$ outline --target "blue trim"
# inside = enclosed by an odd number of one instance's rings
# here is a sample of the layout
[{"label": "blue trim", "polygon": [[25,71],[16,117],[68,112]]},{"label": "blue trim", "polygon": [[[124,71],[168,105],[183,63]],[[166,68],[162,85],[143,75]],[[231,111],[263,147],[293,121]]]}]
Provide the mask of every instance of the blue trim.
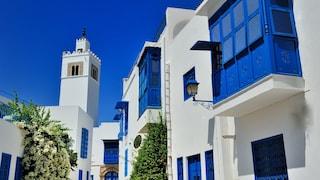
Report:
[{"label": "blue trim", "polygon": [[104,141],[104,164],[118,164],[119,160],[119,143],[118,141],[114,141],[110,140],[111,141]]},{"label": "blue trim", "polygon": [[2,154],[1,160],[0,173],[0,179],[3,180],[8,180],[9,178],[10,169],[11,161],[11,154],[3,153]]},{"label": "blue trim", "polygon": [[128,149],[126,149],[125,152],[125,160],[124,158],[125,162],[124,171],[124,175],[125,177],[128,176]]}]

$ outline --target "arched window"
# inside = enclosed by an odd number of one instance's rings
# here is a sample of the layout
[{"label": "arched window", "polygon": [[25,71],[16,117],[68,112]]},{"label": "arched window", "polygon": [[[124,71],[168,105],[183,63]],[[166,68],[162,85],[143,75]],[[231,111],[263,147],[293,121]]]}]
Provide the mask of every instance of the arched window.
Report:
[{"label": "arched window", "polygon": [[105,174],[105,180],[118,180],[118,173],[114,171],[111,171]]}]

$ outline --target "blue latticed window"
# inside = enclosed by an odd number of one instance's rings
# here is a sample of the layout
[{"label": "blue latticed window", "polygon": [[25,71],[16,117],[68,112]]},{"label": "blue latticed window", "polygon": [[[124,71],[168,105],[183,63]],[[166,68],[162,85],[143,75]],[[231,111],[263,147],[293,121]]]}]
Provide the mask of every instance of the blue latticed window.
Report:
[{"label": "blue latticed window", "polygon": [[179,158],[177,158],[177,177],[178,175],[177,180],[183,180],[183,158],[181,157]]},{"label": "blue latticed window", "polygon": [[268,180],[272,179],[283,180],[288,180],[287,166],[286,162],[286,158],[284,145],[283,136],[282,134],[256,141],[252,142],[253,162],[254,166],[255,180]]},{"label": "blue latticed window", "polygon": [[227,0],[222,6],[209,20],[210,27],[211,41],[221,43],[220,49],[223,56],[212,56],[212,72],[213,100],[214,104],[238,92],[265,77],[271,74],[277,74],[293,76],[302,76],[298,47],[298,41],[295,26],[293,12],[292,0]]},{"label": "blue latticed window", "polygon": [[206,151],[205,154],[206,171],[206,179],[214,180],[214,169],[213,154],[213,150],[208,150],[210,151]]},{"label": "blue latticed window", "polygon": [[160,108],[161,104],[161,93],[160,95],[161,84],[160,67],[161,49],[159,48],[150,47],[146,48],[138,65],[139,69],[139,116],[148,108]]},{"label": "blue latticed window", "polygon": [[119,151],[119,145],[118,141],[104,141],[104,164],[118,164],[119,160],[118,161]]},{"label": "blue latticed window", "polygon": [[10,167],[11,161],[11,154],[3,153],[2,154],[1,160],[0,171],[0,179],[3,180],[8,180],[9,178]]},{"label": "blue latticed window", "polygon": [[82,180],[83,179],[82,175],[83,177],[83,170],[79,169],[78,174],[78,180]]},{"label": "blue latticed window", "polygon": [[128,176],[128,149],[126,149],[125,152],[125,159],[124,157],[125,162],[124,171],[124,175],[125,177]]},{"label": "blue latticed window", "polygon": [[81,158],[87,158],[88,152],[88,129],[84,128],[82,128],[81,144],[81,148],[80,155]]},{"label": "blue latticed window", "polygon": [[114,171],[111,171],[105,174],[105,180],[118,180],[118,173]]},{"label": "blue latticed window", "polygon": [[15,178],[13,179],[18,180],[20,180],[22,177],[21,164],[21,160],[22,158],[21,157],[17,157],[16,162],[15,174]]},{"label": "blue latticed window", "polygon": [[201,180],[201,166],[200,155],[198,155],[200,154],[188,157],[188,180]]},{"label": "blue latticed window", "polygon": [[183,75],[183,85],[184,89],[183,87],[184,93],[184,100],[186,100],[190,98],[192,96],[188,94],[186,87],[188,81],[191,80],[195,80],[195,67],[194,67],[192,68],[188,71],[188,72]]}]

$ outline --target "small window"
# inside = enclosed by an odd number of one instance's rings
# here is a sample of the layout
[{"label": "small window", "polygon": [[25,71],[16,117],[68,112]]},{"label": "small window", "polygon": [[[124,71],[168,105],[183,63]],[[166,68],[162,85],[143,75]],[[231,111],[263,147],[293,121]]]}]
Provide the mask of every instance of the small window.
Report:
[{"label": "small window", "polygon": [[255,178],[256,180],[275,179],[284,180],[288,180],[287,167],[285,153],[284,145],[283,136],[282,134],[275,136],[256,141],[255,141],[251,143],[252,147],[253,159]]},{"label": "small window", "polygon": [[200,155],[198,155],[200,154],[188,157],[188,176],[190,180],[192,179],[193,180],[201,180],[201,166]]},{"label": "small window", "polygon": [[83,178],[82,179],[83,173],[84,172],[80,169],[79,168],[78,175],[78,180],[82,180]]},{"label": "small window", "polygon": [[86,128],[82,128],[81,144],[81,148],[80,157],[83,158],[87,158],[88,152],[88,130]]},{"label": "small window", "polygon": [[98,68],[94,65],[92,63],[91,68],[91,77],[96,80],[98,81]]},{"label": "small window", "polygon": [[17,157],[16,162],[15,177],[14,179],[16,180],[20,180],[22,178],[21,163],[22,158],[21,157]]},{"label": "small window", "polygon": [[186,100],[190,98],[192,96],[188,94],[186,87],[188,81],[191,80],[195,80],[195,67],[193,67],[193,68],[188,71],[188,72],[183,75],[183,84],[184,96],[184,100]]},{"label": "small window", "polygon": [[68,76],[75,76],[82,75],[83,73],[83,63],[81,62],[77,62],[79,63],[72,63],[68,64]]},{"label": "small window", "polygon": [[293,30],[293,25],[291,17],[290,12],[279,10],[272,10],[272,15],[273,23],[274,33],[276,34],[289,35],[293,35],[294,31]]}]

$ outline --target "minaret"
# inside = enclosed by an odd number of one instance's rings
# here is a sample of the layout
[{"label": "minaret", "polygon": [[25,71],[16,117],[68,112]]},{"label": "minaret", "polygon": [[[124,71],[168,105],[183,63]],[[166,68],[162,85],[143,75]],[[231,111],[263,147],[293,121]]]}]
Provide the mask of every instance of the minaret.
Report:
[{"label": "minaret", "polygon": [[76,40],[76,47],[75,51],[71,52],[67,51],[63,52],[62,59],[61,81],[60,92],[60,97],[59,106],[78,106],[82,108],[89,115],[93,118],[94,122],[94,126],[98,126],[99,91],[100,81],[100,69],[101,61],[94,53],[90,51],[90,42],[85,38],[86,33],[85,28],[82,33],[82,37]]}]

